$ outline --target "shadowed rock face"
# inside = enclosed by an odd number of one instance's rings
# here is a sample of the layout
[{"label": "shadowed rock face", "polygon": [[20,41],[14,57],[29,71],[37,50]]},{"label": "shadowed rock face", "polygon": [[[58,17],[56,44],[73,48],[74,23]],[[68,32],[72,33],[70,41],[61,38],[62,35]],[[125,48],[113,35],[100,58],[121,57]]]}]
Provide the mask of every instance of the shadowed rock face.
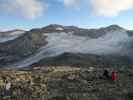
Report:
[{"label": "shadowed rock face", "polygon": [[83,68],[86,68],[90,66],[107,68],[107,67],[111,68],[109,67],[115,67],[128,66],[128,67],[132,65],[133,63],[128,57],[123,56],[109,55],[105,55],[101,56],[90,54],[83,54],[77,53],[79,54],[75,53],[77,54],[73,53],[64,53],[60,55],[55,57],[51,57],[43,59],[36,63],[32,65],[32,67],[37,66],[42,66],[42,68],[45,64],[47,66],[49,65],[58,66],[62,65],[60,66],[64,65],[67,66],[67,65],[71,66],[75,66]]}]

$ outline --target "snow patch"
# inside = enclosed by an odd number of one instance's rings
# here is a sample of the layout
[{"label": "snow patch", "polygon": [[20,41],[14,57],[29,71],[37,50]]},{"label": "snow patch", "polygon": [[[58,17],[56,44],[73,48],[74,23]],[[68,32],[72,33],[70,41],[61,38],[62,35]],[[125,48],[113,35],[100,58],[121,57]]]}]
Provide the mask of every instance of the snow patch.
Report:
[{"label": "snow patch", "polygon": [[56,30],[61,31],[65,30],[61,27],[57,27]]}]

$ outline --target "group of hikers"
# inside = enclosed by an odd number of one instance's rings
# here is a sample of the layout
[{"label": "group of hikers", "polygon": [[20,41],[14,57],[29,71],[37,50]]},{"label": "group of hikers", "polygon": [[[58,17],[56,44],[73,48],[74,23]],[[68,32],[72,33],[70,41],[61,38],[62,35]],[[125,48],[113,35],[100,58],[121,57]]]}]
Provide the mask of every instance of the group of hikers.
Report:
[{"label": "group of hikers", "polygon": [[103,78],[109,79],[114,81],[117,80],[117,72],[115,71],[110,72],[108,69],[105,69],[103,74]]}]

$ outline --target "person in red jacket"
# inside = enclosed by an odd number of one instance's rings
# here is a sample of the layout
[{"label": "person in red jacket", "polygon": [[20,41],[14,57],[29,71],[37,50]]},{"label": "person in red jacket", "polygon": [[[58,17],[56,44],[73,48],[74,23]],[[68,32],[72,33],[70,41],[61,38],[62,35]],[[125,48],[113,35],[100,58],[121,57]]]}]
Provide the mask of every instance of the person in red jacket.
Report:
[{"label": "person in red jacket", "polygon": [[116,71],[112,71],[112,73],[111,77],[113,81],[117,80],[117,75]]}]

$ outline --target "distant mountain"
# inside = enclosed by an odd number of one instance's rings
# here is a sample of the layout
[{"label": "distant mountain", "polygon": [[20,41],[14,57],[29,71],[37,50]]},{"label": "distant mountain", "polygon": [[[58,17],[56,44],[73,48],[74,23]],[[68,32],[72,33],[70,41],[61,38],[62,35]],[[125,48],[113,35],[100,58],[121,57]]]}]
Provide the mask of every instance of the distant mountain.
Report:
[{"label": "distant mountain", "polygon": [[11,62],[17,61],[22,59],[23,57],[27,57],[33,54],[42,46],[46,44],[45,39],[44,41],[45,37],[40,34],[37,34],[33,32],[29,31],[27,32],[26,32],[20,36],[19,36],[16,38],[12,40],[4,42],[5,43],[0,43],[0,62],[1,64],[5,64]]},{"label": "distant mountain", "polygon": [[17,29],[16,30],[12,30],[8,31],[0,32],[0,43],[6,42],[12,40],[16,39],[17,38],[26,32],[27,31]]},{"label": "distant mountain", "polygon": [[19,35],[25,33],[23,32],[27,32],[26,31],[18,29],[15,29],[13,30],[0,32],[0,37],[8,36]]},{"label": "distant mountain", "polygon": [[[17,30],[10,31],[6,32],[0,32],[0,41],[1,39],[0,46],[0,66],[6,65],[10,67],[24,67],[34,65],[40,65],[42,66],[46,64],[52,64],[59,65],[63,63],[63,64],[68,65],[72,64],[81,65],[102,65],[101,63],[112,65],[118,62],[118,63],[127,64],[129,65],[133,63],[128,59],[132,59],[133,44],[133,31],[130,31],[123,28],[117,25],[112,25],[110,26],[97,29],[87,29],[81,28],[74,26],[66,26],[54,24],[53,24],[46,26],[46,27],[33,29],[29,31]],[[2,41],[3,38],[8,36],[11,38],[12,37],[16,37],[11,39],[7,39],[6,41]],[[98,58],[102,59],[101,60],[100,63]],[[116,59],[115,62],[111,60]],[[71,59],[68,61],[67,63],[67,59]],[[63,59],[58,59],[61,57]],[[106,59],[109,58],[109,60]],[[94,62],[96,63],[91,63]]]},{"label": "distant mountain", "polygon": [[83,36],[84,34],[84,36],[88,36],[92,38],[96,38],[106,35],[108,33],[122,30],[126,30],[125,29],[117,25],[112,25],[110,26],[97,29],[83,29],[77,32],[75,32],[75,34]]},{"label": "distant mountain", "polygon": [[54,24],[53,24],[46,26],[47,27],[33,29],[30,31],[33,31],[39,33],[50,33],[59,32],[57,33],[66,32],[66,33],[73,32],[77,32],[83,29],[81,28],[79,28],[75,26],[66,26]]},{"label": "distant mountain", "polygon": [[106,34],[107,33],[115,31],[124,30],[126,31],[127,30],[117,25],[110,25],[110,26],[97,29],[89,29],[81,28],[74,26],[65,26],[54,24],[50,24],[52,25],[49,25],[45,27],[38,29],[32,29],[32,31],[39,33],[52,33],[56,32],[61,33],[63,32],[68,33],[73,33],[75,35],[85,36],[89,36],[91,38],[97,38],[102,36]]}]

